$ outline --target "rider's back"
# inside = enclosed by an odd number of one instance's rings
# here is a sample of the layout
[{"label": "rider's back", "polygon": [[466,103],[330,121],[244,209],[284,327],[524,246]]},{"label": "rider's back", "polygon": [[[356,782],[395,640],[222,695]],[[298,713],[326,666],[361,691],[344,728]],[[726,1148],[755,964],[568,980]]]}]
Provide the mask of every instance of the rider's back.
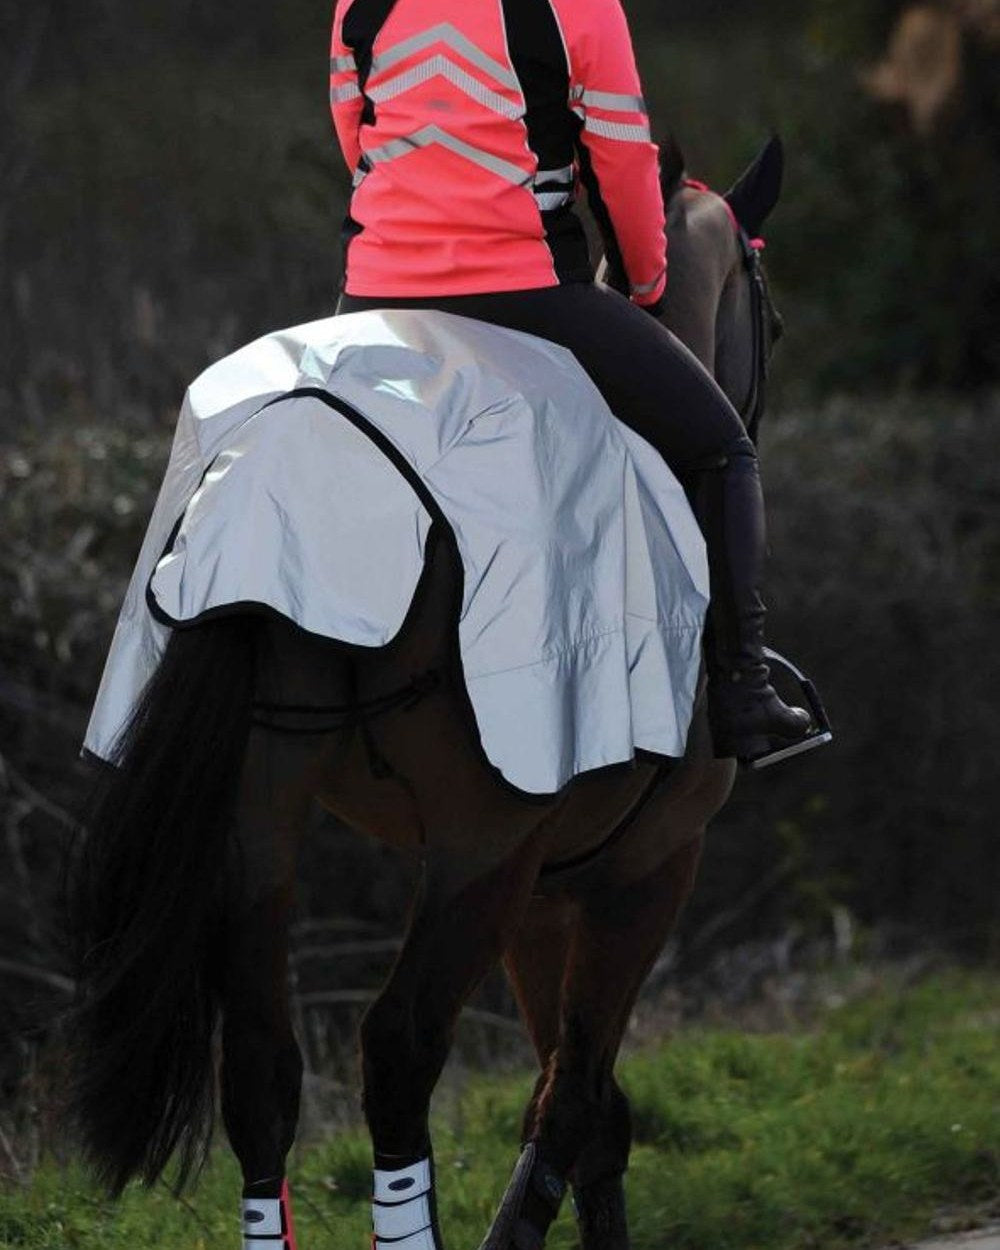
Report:
[{"label": "rider's back", "polygon": [[618,0],[353,0],[337,0],[331,62],[331,98],[338,136],[356,180],[346,230],[346,289],[350,294],[384,296],[452,295],[546,287],[592,279],[584,231],[572,208],[581,178],[623,257],[639,300],[653,303],[662,291],[664,245],[657,168],[626,22]]}]

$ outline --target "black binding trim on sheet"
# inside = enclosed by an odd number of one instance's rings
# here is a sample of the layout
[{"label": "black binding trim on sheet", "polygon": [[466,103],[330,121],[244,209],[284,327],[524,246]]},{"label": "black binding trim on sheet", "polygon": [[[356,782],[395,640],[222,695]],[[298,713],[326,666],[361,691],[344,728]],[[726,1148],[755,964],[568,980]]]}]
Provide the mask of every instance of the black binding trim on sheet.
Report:
[{"label": "black binding trim on sheet", "polygon": [[[479,760],[502,788],[529,804],[546,805],[561,797],[573,778],[559,790],[544,794],[525,791],[510,782],[486,754],[464,676],[458,627],[464,595],[465,571],[453,528],[435,498],[411,464],[382,431],[348,403],[319,387],[296,388],[270,400],[247,420],[252,420],[277,403],[299,398],[314,398],[332,409],[362,432],[400,473],[432,518],[424,553],[424,567],[404,622],[395,637],[378,649],[380,653],[403,639],[426,591],[434,543],[448,543],[457,566],[456,591],[451,613],[453,623],[449,660],[455,678],[454,687]],[[172,629],[190,629],[208,620],[239,614],[253,614],[278,620],[310,633],[270,605],[253,601],[242,601],[210,608],[189,620],[175,620],[158,605],[152,590],[152,579],[161,560],[170,553],[186,514],[185,505],[146,584],[145,597],[150,612],[159,623]],[[660,765],[654,782],[662,776],[663,769],[677,762],[675,758],[637,749],[635,759]],[[585,776],[630,771],[634,766],[633,759],[588,770]],[[593,859],[620,835],[618,826],[600,846],[580,857],[580,865]],[[358,652],[358,645],[315,634],[348,654]],[[553,874],[577,865],[573,860],[552,867]],[[215,463],[214,457],[203,473],[199,487]]]},{"label": "black binding trim on sheet", "polygon": [[[368,438],[399,472],[433,519],[425,547],[424,568],[403,625],[393,639],[378,650],[382,651],[404,638],[407,628],[418,607],[418,601],[426,591],[433,542],[449,543],[458,571],[455,596],[451,614],[453,624],[449,660],[455,679],[453,688],[470,731],[472,742],[481,763],[501,787],[523,801],[541,806],[549,804],[563,795],[566,788],[544,794],[522,790],[507,779],[486,753],[464,677],[458,627],[464,595],[465,572],[453,529],[433,495],[410,463],[381,430],[345,401],[318,387],[305,387],[294,389],[270,400],[247,420],[252,420],[277,403],[299,398],[315,398],[346,419]],[[152,579],[161,560],[171,552],[186,512],[186,505],[175,524],[146,586],[145,597],[150,612],[160,625],[173,629],[189,629],[212,619],[239,614],[258,615],[303,628],[270,605],[253,601],[241,601],[210,608],[188,620],[175,620],[158,604],[152,590]],[[604,774],[631,770],[634,766],[632,759],[590,770],[585,775]],[[358,645],[317,635],[347,653],[357,653]],[[645,753],[651,760],[666,764],[673,762],[673,758]],[[214,457],[202,474],[202,483],[214,464]]]}]

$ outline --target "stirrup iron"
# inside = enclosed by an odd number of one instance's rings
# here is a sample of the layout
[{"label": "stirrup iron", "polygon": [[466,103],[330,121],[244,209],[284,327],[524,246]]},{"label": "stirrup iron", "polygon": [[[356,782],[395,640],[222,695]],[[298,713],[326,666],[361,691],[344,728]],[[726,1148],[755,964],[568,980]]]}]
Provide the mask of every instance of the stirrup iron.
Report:
[{"label": "stirrup iron", "polygon": [[832,742],[834,737],[829,720],[821,699],[812,681],[788,659],[765,645],[761,650],[769,666],[777,665],[785,671],[797,682],[814,722],[814,728],[803,738],[786,746],[776,747],[738,762],[751,771],[758,771],[797,755],[811,751]]}]

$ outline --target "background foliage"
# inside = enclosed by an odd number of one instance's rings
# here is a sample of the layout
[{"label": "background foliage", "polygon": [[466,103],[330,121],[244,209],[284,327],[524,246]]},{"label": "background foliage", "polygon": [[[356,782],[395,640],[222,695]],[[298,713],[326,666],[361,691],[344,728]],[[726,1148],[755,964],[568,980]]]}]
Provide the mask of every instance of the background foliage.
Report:
[{"label": "background foliage", "polygon": [[[786,193],[768,228],[768,264],[790,332],[776,366],[777,391],[762,450],[771,498],[773,639],[818,677],[840,735],[837,748],[774,777],[745,781],[713,832],[699,890],[667,965],[679,976],[712,975],[719,949],[739,944],[743,963],[724,974],[747,988],[796,944],[933,941],[978,956],[999,950],[996,731],[1000,399],[1000,214],[997,5],[990,0],[939,0],[932,8],[959,31],[958,76],[928,126],[916,125],[904,91],[894,104],[864,88],[906,6],[895,0],[818,0],[762,6],[741,0],[633,0],[628,4],[655,121],[685,146],[691,171],[721,187],[734,179],[772,128],[784,135],[789,157]],[[60,856],[85,779],[75,758],[119,601],[158,482],[183,387],[202,367],[256,334],[329,314],[335,298],[347,178],[332,140],[325,104],[328,7],[303,0],[196,3],[106,0],[74,5],[0,3],[0,442],[0,1078],[6,1093],[45,1086],[33,1039],[64,992],[54,914]],[[305,958],[296,973],[307,993],[372,985],[391,957],[414,866],[322,822],[307,851],[301,942],[325,935],[326,969]],[[309,1026],[316,1068],[336,1045],[336,1029]],[[501,985],[485,988],[483,1009],[509,1009]]]}]

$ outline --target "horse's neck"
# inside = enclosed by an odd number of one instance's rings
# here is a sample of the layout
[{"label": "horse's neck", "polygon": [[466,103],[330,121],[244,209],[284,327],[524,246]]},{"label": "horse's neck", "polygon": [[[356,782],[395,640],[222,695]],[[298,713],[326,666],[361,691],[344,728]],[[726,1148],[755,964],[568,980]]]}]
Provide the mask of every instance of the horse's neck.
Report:
[{"label": "horse's neck", "polygon": [[714,376],[717,366],[717,316],[733,257],[732,228],[721,201],[703,194],[682,191],[672,199],[668,218],[668,257],[669,273],[664,321]]},{"label": "horse's neck", "polygon": [[741,410],[746,403],[753,385],[756,362],[754,356],[753,312],[751,286],[742,270],[736,270],[723,287],[716,315],[716,342],[715,377],[721,388],[737,409]]}]

